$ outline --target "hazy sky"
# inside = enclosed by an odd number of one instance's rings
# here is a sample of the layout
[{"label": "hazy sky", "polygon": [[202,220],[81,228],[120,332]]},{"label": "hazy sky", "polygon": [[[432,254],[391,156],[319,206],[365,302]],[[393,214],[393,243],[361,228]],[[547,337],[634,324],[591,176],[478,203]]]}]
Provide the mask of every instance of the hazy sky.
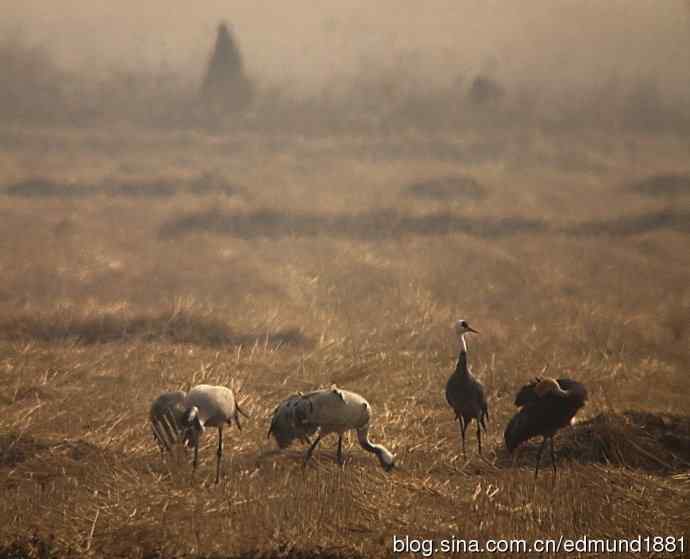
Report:
[{"label": "hazy sky", "polygon": [[395,61],[402,51],[415,51],[419,66],[426,68],[430,75],[468,74],[487,68],[504,79],[589,80],[612,75],[654,75],[670,87],[690,89],[690,2],[686,0],[423,0],[270,0],[59,0],[0,0],[1,31],[13,32],[50,48],[63,63],[75,66],[110,67],[123,64],[157,66],[164,64],[175,70],[201,72],[219,20],[231,21],[244,52],[248,71],[263,80],[318,85],[332,77],[357,71],[365,61],[383,65]]}]

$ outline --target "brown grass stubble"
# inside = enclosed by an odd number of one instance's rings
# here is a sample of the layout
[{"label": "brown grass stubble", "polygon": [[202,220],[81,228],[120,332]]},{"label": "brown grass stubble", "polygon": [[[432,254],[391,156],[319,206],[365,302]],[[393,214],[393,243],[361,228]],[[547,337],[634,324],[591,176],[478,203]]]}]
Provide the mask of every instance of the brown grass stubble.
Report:
[{"label": "brown grass stubble", "polygon": [[[502,428],[513,412],[512,399],[517,386],[546,367],[549,374],[569,374],[588,384],[592,396],[583,417],[632,408],[687,414],[689,259],[687,232],[662,225],[641,232],[564,234],[564,227],[669,209],[669,203],[623,192],[619,186],[635,179],[623,148],[608,156],[606,171],[561,172],[552,147],[536,140],[518,155],[502,149],[503,159],[476,163],[370,157],[335,150],[336,138],[270,149],[258,137],[232,156],[201,145],[179,161],[180,144],[135,143],[121,157],[142,176],[180,178],[212,171],[243,187],[235,196],[181,194],[162,199],[97,196],[77,199],[1,197],[0,315],[0,470],[2,487],[0,541],[5,547],[16,541],[37,555],[42,548],[83,556],[207,555],[248,550],[306,548],[387,555],[393,535],[470,538],[627,537],[639,534],[688,536],[687,476],[650,473],[609,464],[564,460],[555,487],[547,474],[533,482],[534,451],[525,451],[514,468],[501,452]],[[294,228],[271,238],[243,238],[201,227],[169,239],[159,233],[167,222],[196,213],[269,211],[290,215],[353,215],[390,208],[406,216],[425,216],[442,210],[477,221],[509,217],[536,220],[561,231],[522,232],[493,238],[459,232],[389,235],[372,239],[324,231],[307,237]],[[291,391],[333,383],[365,394],[376,411],[371,437],[396,452],[400,468],[388,476],[351,439],[348,464],[343,470],[334,463],[334,441],[325,441],[312,466],[303,471],[299,447],[279,454],[264,437],[272,405]],[[201,467],[193,479],[187,457],[161,461],[145,422],[148,404],[162,389],[186,389],[199,382],[235,383],[252,414],[242,433],[228,431],[223,483],[212,485],[213,434],[206,436]],[[470,341],[471,366],[487,387],[492,417],[485,461],[476,457],[472,438],[466,461],[461,454],[457,427],[443,399],[443,387],[457,350],[448,325],[459,316],[470,319],[483,333]],[[7,155],[19,172],[3,178],[8,184],[32,174],[63,180],[77,161],[85,181],[123,173],[102,153],[71,138],[76,156],[32,161],[30,145]],[[404,193],[409,184],[451,174],[474,177],[487,193],[486,198],[414,199]],[[674,142],[635,165],[654,173],[682,160]],[[672,211],[687,211],[688,200],[674,197]]]}]

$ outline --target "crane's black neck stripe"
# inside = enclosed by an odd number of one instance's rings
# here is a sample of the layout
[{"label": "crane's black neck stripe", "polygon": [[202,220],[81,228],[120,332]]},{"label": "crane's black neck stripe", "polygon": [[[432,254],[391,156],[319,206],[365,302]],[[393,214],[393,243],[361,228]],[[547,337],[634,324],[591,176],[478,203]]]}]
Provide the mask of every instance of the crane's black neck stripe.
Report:
[{"label": "crane's black neck stripe", "polygon": [[461,374],[467,374],[469,371],[468,367],[467,354],[463,348],[460,353],[458,357],[458,361],[456,367],[456,373]]}]

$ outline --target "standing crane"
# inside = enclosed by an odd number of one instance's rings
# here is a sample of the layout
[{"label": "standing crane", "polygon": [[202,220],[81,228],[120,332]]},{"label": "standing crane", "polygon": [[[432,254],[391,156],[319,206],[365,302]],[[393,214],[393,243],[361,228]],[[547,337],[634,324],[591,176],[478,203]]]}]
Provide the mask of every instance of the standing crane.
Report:
[{"label": "standing crane", "polygon": [[207,427],[216,427],[218,431],[218,441],[216,467],[216,484],[220,479],[220,473],[223,450],[223,429],[226,424],[231,425],[233,420],[241,431],[241,426],[238,414],[247,415],[238,405],[234,392],[227,387],[201,384],[192,388],[185,398],[184,405],[186,410],[184,419],[186,432],[185,439],[194,450],[193,468],[195,472],[198,462],[198,450],[200,437]]},{"label": "standing crane", "polygon": [[223,429],[225,425],[232,425],[233,419],[237,427],[241,430],[239,415],[249,416],[239,407],[234,391],[226,387],[201,384],[194,387],[187,393],[180,391],[163,393],[152,403],[149,414],[153,435],[161,450],[161,454],[172,451],[173,445],[182,441],[186,447],[192,447],[194,451],[193,468],[195,472],[198,464],[198,450],[200,439],[207,427],[214,427],[218,429],[218,441],[216,467],[216,484],[220,479],[220,473],[223,450]]},{"label": "standing crane", "polygon": [[455,330],[460,340],[460,351],[455,371],[448,380],[446,386],[446,400],[452,408],[459,423],[462,439],[463,456],[465,453],[465,432],[473,418],[477,424],[477,436],[479,453],[481,456],[481,429],[486,433],[486,426],[485,421],[488,417],[488,407],[482,384],[472,375],[468,365],[467,356],[467,344],[465,340],[465,335],[470,332],[480,334],[464,320],[458,320],[455,324]]},{"label": "standing crane", "polygon": [[538,451],[535,472],[535,479],[537,479],[542,452],[549,439],[553,471],[555,477],[557,469],[553,442],[553,438],[560,429],[569,425],[578,411],[584,406],[588,396],[584,385],[571,379],[565,378],[554,379],[550,378],[537,378],[521,388],[516,397],[515,405],[521,408],[511,420],[505,430],[504,437],[507,449],[511,453],[522,443],[536,436],[543,436],[543,441]]}]

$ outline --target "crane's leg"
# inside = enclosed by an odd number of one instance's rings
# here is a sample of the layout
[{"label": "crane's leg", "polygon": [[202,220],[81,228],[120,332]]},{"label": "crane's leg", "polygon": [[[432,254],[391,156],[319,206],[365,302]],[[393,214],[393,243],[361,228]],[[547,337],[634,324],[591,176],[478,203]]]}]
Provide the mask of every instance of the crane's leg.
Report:
[{"label": "crane's leg", "polygon": [[338,439],[337,456],[337,460],[338,464],[343,465],[344,462],[342,454],[342,442],[343,436],[344,435],[340,434]]},{"label": "crane's leg", "polygon": [[[234,416],[234,418],[237,428],[241,431],[242,429],[239,417],[239,414],[236,412]],[[232,424],[232,420],[229,420],[228,423],[229,424],[231,425]]]},{"label": "crane's leg", "polygon": [[556,460],[554,449],[553,437],[551,437],[550,440],[550,450],[554,475],[554,479],[555,479],[557,471]]},{"label": "crane's leg", "polygon": [[198,453],[199,437],[197,436],[194,443],[193,467],[193,469],[194,473],[195,472],[197,467],[198,461]]},{"label": "crane's leg", "polygon": [[309,460],[311,457],[314,450],[321,440],[322,436],[320,433],[319,435],[311,445],[305,454],[304,463],[303,465],[306,466],[306,464]]},{"label": "crane's leg", "polygon": [[223,452],[223,429],[222,425],[218,427],[218,441],[217,458],[216,477],[215,484],[219,483],[220,477],[220,471]]},{"label": "crane's leg", "polygon": [[465,434],[467,426],[467,423],[465,423],[464,418],[460,415],[458,418],[461,432],[462,442],[463,457],[466,457],[465,438]]},{"label": "crane's leg", "polygon": [[247,418],[251,417],[236,403],[236,408],[237,412],[242,415],[246,418]]},{"label": "crane's leg", "polygon": [[547,441],[547,437],[543,437],[543,441],[539,448],[537,456],[537,458],[535,470],[535,479],[537,478],[538,474],[539,466],[542,453],[542,452]]},{"label": "crane's leg", "polygon": [[511,467],[515,467],[516,463],[517,465],[519,455],[522,447],[520,446],[514,450],[512,454],[512,456]]},{"label": "crane's leg", "polygon": [[481,434],[481,425],[479,420],[476,420],[477,428],[477,433],[478,445],[479,453],[480,457],[482,455]]}]

